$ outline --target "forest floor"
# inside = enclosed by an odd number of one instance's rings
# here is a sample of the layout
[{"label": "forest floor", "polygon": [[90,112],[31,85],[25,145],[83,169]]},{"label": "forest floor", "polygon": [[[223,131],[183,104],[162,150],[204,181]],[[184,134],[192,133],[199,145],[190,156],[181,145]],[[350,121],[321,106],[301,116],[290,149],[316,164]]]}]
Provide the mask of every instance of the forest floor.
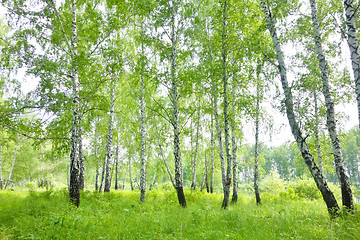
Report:
[{"label": "forest floor", "polygon": [[213,194],[185,191],[188,208],[179,208],[175,191],[154,190],[147,192],[145,204],[139,202],[139,191],[114,191],[104,194],[88,191],[82,192],[80,207],[76,208],[69,203],[67,190],[50,190],[44,191],[26,191],[0,192],[0,239],[146,239],[267,239],[360,239],[360,205],[357,203],[355,214],[331,219],[322,200],[298,199],[291,199],[267,196],[263,196],[261,205],[256,205],[253,195],[240,195],[237,204],[231,204],[226,210],[221,210],[222,194]]}]

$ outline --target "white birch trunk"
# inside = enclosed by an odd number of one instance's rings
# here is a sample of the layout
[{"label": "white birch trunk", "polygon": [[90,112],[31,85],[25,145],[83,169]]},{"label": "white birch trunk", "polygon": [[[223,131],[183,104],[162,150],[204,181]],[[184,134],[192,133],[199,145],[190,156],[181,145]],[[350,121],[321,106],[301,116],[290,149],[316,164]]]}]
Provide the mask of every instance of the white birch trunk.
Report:
[{"label": "white birch trunk", "polygon": [[119,145],[118,141],[116,145],[115,158],[115,190],[118,190],[118,171],[119,155]]},{"label": "white birch trunk", "polygon": [[[237,202],[238,198],[238,168],[237,153],[236,155],[237,149],[236,139],[235,130],[235,120],[232,120],[231,123],[231,127],[232,139],[231,137],[232,145],[232,151],[233,171],[233,189],[232,202],[235,203]],[[232,87],[232,99],[233,97],[232,106],[232,112],[235,113],[235,84],[233,84]]]},{"label": "white birch trunk", "polygon": [[193,160],[192,179],[191,189],[194,190],[196,189],[196,174],[197,160],[198,152],[199,140],[200,122],[200,100],[199,98],[198,115],[196,130],[196,134],[195,151]]},{"label": "white birch trunk", "polygon": [[71,40],[71,66],[72,94],[72,98],[74,106],[73,109],[73,117],[71,139],[70,167],[70,187],[69,191],[70,201],[78,207],[80,203],[80,167],[79,140],[80,138],[79,134],[80,128],[80,102],[79,91],[80,87],[79,78],[77,58],[78,53],[77,52],[77,7],[76,0],[72,0],[72,25],[71,29],[72,33]]},{"label": "white birch trunk", "polygon": [[[140,154],[141,162],[141,168],[140,173],[141,177],[140,182],[140,192],[141,192],[140,196],[140,200],[141,202],[145,202],[146,182],[146,169],[145,148],[145,113],[144,92],[144,87],[145,89],[144,82],[144,76],[141,76],[141,126],[141,150]],[[144,67],[142,62],[142,75],[144,71],[143,67]]]},{"label": "white birch trunk", "polygon": [[131,190],[133,191],[134,189],[132,177],[132,173],[131,166],[132,165],[131,156],[129,155],[128,163],[129,167],[128,165],[129,169],[129,175]]},{"label": "white birch trunk", "polygon": [[224,192],[224,199],[222,204],[222,208],[226,209],[228,205],[230,194],[231,178],[232,162],[232,158],[230,152],[230,143],[229,136],[230,138],[229,123],[228,107],[227,90],[228,81],[227,70],[227,48],[226,44],[227,38],[227,28],[226,30],[227,22],[227,0],[224,0],[223,5],[223,11],[222,34],[222,56],[223,70],[223,74],[222,79],[223,77],[224,105],[224,124],[225,146],[227,162],[226,178],[226,182]]},{"label": "white birch trunk", "polygon": [[343,205],[347,207],[350,211],[354,209],[352,192],[350,185],[349,178],[345,170],[340,143],[338,136],[336,124],[335,115],[334,104],[331,95],[329,83],[329,76],[327,63],[325,57],[322,46],[319,21],[317,15],[317,9],[315,0],[310,0],[312,16],[314,31],[315,44],[318,57],[321,74],[323,85],[323,93],[325,98],[325,102],[327,110],[327,125],[329,133],[332,143],[335,162],[336,171],[340,182],[342,194],[342,199]]},{"label": "white birch trunk", "polygon": [[79,180],[80,182],[80,190],[84,190],[85,184],[85,175],[84,177],[85,171],[85,165],[83,152],[82,137],[82,129],[80,126],[79,133],[79,152],[80,170]]},{"label": "white birch trunk", "polygon": [[111,182],[111,178],[110,173],[111,173],[112,153],[113,132],[113,121],[114,115],[115,97],[115,93],[116,85],[114,80],[112,78],[111,91],[111,103],[109,120],[108,129],[106,140],[107,140],[106,145],[106,166],[105,173],[106,171],[105,177],[104,192],[110,192]]},{"label": "white birch trunk", "polygon": [[293,135],[296,141],[305,163],[308,167],[313,178],[317,186],[320,191],[327,206],[329,213],[333,216],[337,214],[339,210],[339,207],[333,193],[329,188],[325,179],[320,170],[316,164],[313,157],[308,148],[305,140],[302,136],[301,131],[296,119],[293,107],[293,99],[292,95],[291,90],[288,85],[284,57],[284,55],[281,49],[279,40],[277,36],[274,23],[271,17],[270,9],[269,9],[264,0],[260,0],[261,6],[264,13],[267,24],[267,27],[270,33],[276,53],[278,62],[278,66],[280,74],[281,82],[285,97],[285,102],[286,112],[290,127]]},{"label": "white birch trunk", "polygon": [[210,193],[213,193],[214,177],[214,155],[215,145],[213,129],[213,115],[211,115],[211,128],[210,132],[211,150],[211,154],[210,158],[211,164],[211,172],[210,189]]},{"label": "white birch trunk", "polygon": [[2,146],[0,146],[0,190],[3,190],[3,184],[2,169]]},{"label": "white birch trunk", "polygon": [[181,156],[180,143],[179,115],[178,108],[177,76],[176,71],[177,71],[176,64],[176,52],[177,38],[175,24],[175,19],[177,12],[174,0],[171,3],[171,42],[172,46],[171,59],[171,93],[173,108],[173,117],[172,121],[174,132],[174,149],[175,171],[175,182],[179,204],[183,207],[187,207],[185,196],[183,190],[183,173]]},{"label": "white birch trunk", "polygon": [[259,176],[258,162],[259,156],[258,157],[259,145],[259,140],[258,142],[259,136],[259,125],[260,105],[260,86],[259,81],[260,81],[259,77],[259,73],[257,73],[257,90],[256,88],[257,93],[256,106],[255,126],[255,154],[254,158],[255,163],[254,170],[254,189],[255,193],[256,201],[257,204],[261,204],[261,198],[260,198],[258,182]]},{"label": "white birch trunk", "polygon": [[344,0],[343,2],[345,11],[347,30],[348,39],[347,40],[350,51],[350,55],[355,83],[355,90],[357,102],[359,127],[360,127],[360,64],[359,41],[357,37],[356,25],[356,21],[355,16],[359,13],[355,13],[353,4],[353,0]]},{"label": "white birch trunk", "polygon": [[6,191],[8,186],[10,185],[12,174],[14,167],[16,159],[16,154],[18,150],[18,147],[17,147],[14,152],[13,160],[10,171],[8,177],[8,178],[5,185],[4,190]]},{"label": "white birch trunk", "polygon": [[316,143],[317,149],[318,163],[320,171],[323,173],[322,164],[322,155],[320,142],[319,135],[319,118],[318,114],[319,114],[317,99],[317,94],[315,89],[314,91],[314,95],[315,113],[315,131]]}]

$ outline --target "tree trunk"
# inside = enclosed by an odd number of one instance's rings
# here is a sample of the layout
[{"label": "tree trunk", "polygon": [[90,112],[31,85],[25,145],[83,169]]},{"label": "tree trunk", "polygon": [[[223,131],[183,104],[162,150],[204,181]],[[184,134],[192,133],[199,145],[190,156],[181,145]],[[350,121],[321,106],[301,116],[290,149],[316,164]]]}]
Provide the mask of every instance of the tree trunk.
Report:
[{"label": "tree trunk", "polygon": [[119,156],[118,157],[119,153],[119,146],[118,141],[116,145],[115,161],[115,190],[118,190],[118,163],[119,161],[118,162],[119,158],[118,160]]},{"label": "tree trunk", "polygon": [[74,103],[73,112],[73,117],[71,139],[70,167],[70,185],[69,194],[70,200],[75,206],[79,206],[80,202],[80,155],[79,151],[80,129],[80,103],[79,90],[80,86],[78,70],[77,55],[78,55],[77,48],[77,7],[76,0],[72,0],[72,25],[71,50],[70,48],[71,56],[71,65],[72,95],[73,105]]},{"label": "tree trunk", "polygon": [[129,169],[129,177],[130,181],[131,191],[135,190],[134,189],[132,178],[131,169],[131,165],[132,165],[131,161],[131,157],[129,154],[129,161],[128,159]]},{"label": "tree trunk", "polygon": [[196,174],[197,158],[198,154],[199,138],[200,119],[200,100],[199,98],[198,115],[196,130],[196,134],[195,151],[193,160],[192,179],[191,189],[194,190],[196,189]]},{"label": "tree trunk", "polygon": [[203,191],[204,187],[205,186],[207,190],[208,194],[209,192],[208,176],[208,166],[207,157],[205,153],[205,167],[204,176],[201,187],[201,192]]},{"label": "tree trunk", "polygon": [[[141,150],[140,154],[141,162],[141,168],[140,172],[141,176],[140,183],[140,192],[141,192],[140,196],[140,200],[141,202],[145,202],[146,182],[146,169],[145,148],[145,113],[144,92],[144,87],[145,89],[144,82],[144,76],[141,76]],[[144,71],[144,63],[141,63],[142,67],[142,75]],[[144,51],[142,45],[142,52]]]},{"label": "tree trunk", "polygon": [[0,190],[3,190],[3,185],[2,170],[2,146],[0,146]]},{"label": "tree trunk", "polygon": [[357,102],[359,127],[360,127],[360,63],[359,42],[357,36],[355,17],[356,15],[355,10],[354,12],[353,0],[345,0],[343,1],[346,19],[347,31],[348,38],[347,40],[350,51],[350,56],[351,60],[355,83],[355,90]]},{"label": "tree trunk", "polygon": [[316,0],[310,0],[312,16],[314,30],[314,34],[316,49],[318,57],[321,74],[323,85],[323,93],[325,98],[325,102],[327,110],[327,126],[332,143],[336,169],[337,175],[339,179],[341,187],[342,195],[342,199],[343,205],[352,211],[354,209],[352,192],[350,185],[349,178],[345,170],[340,143],[338,136],[336,125],[334,105],[330,92],[328,68],[322,46],[320,32],[320,28],[317,13]]},{"label": "tree trunk", "polygon": [[6,191],[8,186],[10,185],[12,174],[14,167],[16,159],[16,154],[18,150],[18,147],[17,147],[14,152],[13,160],[9,174],[8,178],[5,184],[4,190]]},{"label": "tree trunk", "polygon": [[213,115],[211,115],[211,131],[210,135],[211,147],[211,154],[210,158],[211,164],[211,172],[210,189],[210,193],[213,193],[214,177],[214,154],[215,144],[213,130]]},{"label": "tree trunk", "polygon": [[105,154],[102,168],[101,180],[100,182],[99,193],[102,193],[104,185],[105,177],[105,172],[107,160],[106,161],[107,155],[108,154]]},{"label": "tree trunk", "polygon": [[115,91],[116,85],[114,80],[112,78],[111,91],[111,104],[109,120],[108,129],[106,140],[107,140],[106,145],[106,170],[104,192],[110,192],[111,182],[111,175],[110,177],[112,158],[112,150],[113,130],[113,119],[114,115],[115,95]]},{"label": "tree trunk", "polygon": [[155,183],[156,175],[156,171],[155,171],[152,181],[150,185],[149,190],[151,191],[153,186]]},{"label": "tree trunk", "polygon": [[[237,149],[235,131],[235,120],[233,119],[231,123],[232,141],[232,151],[233,171],[233,188],[232,203],[236,203],[238,199],[238,168],[237,153],[236,155]],[[233,83],[232,88],[232,99],[233,97],[232,106],[232,112],[235,113],[235,86]]]},{"label": "tree trunk", "polygon": [[82,128],[80,128],[79,131],[79,151],[80,169],[80,174],[79,178],[80,184],[80,190],[84,190],[84,186],[85,176],[84,178],[85,170],[85,165],[83,152],[82,139]]},{"label": "tree trunk", "polygon": [[126,177],[126,172],[123,180],[122,189],[123,191],[125,189]]},{"label": "tree trunk", "polygon": [[99,168],[97,165],[96,169],[96,173],[95,186],[95,191],[98,191],[99,187],[98,184],[99,172]]},{"label": "tree trunk", "polygon": [[322,164],[322,158],[321,147],[319,137],[319,118],[318,116],[319,112],[317,102],[317,94],[315,89],[314,91],[314,95],[315,113],[315,131],[316,143],[317,149],[318,163],[320,171],[323,173]]},{"label": "tree trunk", "polygon": [[223,70],[223,74],[222,79],[223,77],[224,105],[224,123],[225,131],[224,129],[225,141],[225,146],[227,162],[226,181],[224,192],[224,199],[222,205],[222,209],[226,209],[228,205],[230,195],[231,177],[232,164],[232,160],[230,152],[229,133],[229,121],[228,110],[227,87],[228,82],[227,71],[227,52],[226,45],[227,31],[226,27],[227,23],[227,0],[224,0],[223,5],[223,11],[222,34],[222,56]]},{"label": "tree trunk", "polygon": [[333,193],[329,188],[326,181],[318,167],[315,162],[313,157],[310,152],[308,148],[305,140],[302,136],[300,128],[296,120],[295,114],[293,108],[293,99],[291,89],[288,85],[286,73],[286,68],[283,53],[281,49],[279,40],[276,33],[275,26],[271,17],[270,11],[264,0],[261,0],[261,6],[265,16],[267,24],[268,29],[272,38],[273,44],[276,52],[281,81],[285,97],[285,103],[287,118],[288,118],[292,133],[296,141],[305,163],[308,167],[312,176],[313,176],[315,182],[322,195],[325,202],[330,215],[334,216],[338,214],[339,210],[339,207]]},{"label": "tree trunk", "polygon": [[177,39],[175,25],[175,19],[177,12],[174,0],[171,3],[171,41],[172,45],[171,60],[171,92],[173,108],[173,117],[172,121],[174,133],[174,149],[175,171],[175,182],[176,188],[179,204],[183,207],[187,207],[185,196],[183,190],[183,173],[181,156],[180,145],[180,134],[179,123],[178,100],[177,84],[176,67],[176,51]]},{"label": "tree trunk", "polygon": [[259,176],[258,162],[259,156],[258,157],[259,145],[259,140],[258,142],[259,134],[259,125],[260,105],[260,86],[259,81],[260,81],[259,77],[259,73],[257,71],[257,90],[256,88],[257,93],[256,106],[255,126],[255,154],[254,158],[255,163],[254,174],[254,189],[255,193],[256,201],[257,204],[261,204],[261,200],[259,192],[258,182]]}]

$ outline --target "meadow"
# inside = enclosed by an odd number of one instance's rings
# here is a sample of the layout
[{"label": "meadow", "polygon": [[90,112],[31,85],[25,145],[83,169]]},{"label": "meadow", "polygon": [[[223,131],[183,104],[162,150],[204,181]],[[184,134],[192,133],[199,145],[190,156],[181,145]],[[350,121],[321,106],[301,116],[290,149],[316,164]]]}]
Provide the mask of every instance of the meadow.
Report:
[{"label": "meadow", "polygon": [[187,191],[185,192],[188,205],[186,209],[179,207],[175,191],[159,189],[147,192],[145,203],[139,202],[139,191],[112,191],[106,194],[90,191],[82,192],[80,207],[76,208],[69,203],[67,189],[53,190],[55,189],[16,191],[0,192],[0,239],[147,239],[277,239],[360,239],[360,216],[359,207],[357,203],[355,214],[346,215],[331,220],[322,199],[312,199],[301,197],[290,197],[267,194],[263,194],[261,205],[256,205],[253,196],[246,193],[240,194],[238,202],[225,210],[220,209],[222,198],[220,193],[213,194]]}]

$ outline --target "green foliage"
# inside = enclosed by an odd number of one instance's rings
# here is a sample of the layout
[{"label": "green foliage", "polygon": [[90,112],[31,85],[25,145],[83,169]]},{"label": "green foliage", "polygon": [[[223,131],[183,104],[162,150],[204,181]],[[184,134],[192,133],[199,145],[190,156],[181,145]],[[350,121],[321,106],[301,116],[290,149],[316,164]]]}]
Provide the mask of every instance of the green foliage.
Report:
[{"label": "green foliage", "polygon": [[81,206],[77,208],[71,205],[63,191],[51,192],[50,199],[47,192],[40,192],[30,195],[25,192],[0,192],[0,239],[7,239],[221,239],[356,239],[360,234],[360,215],[357,209],[354,215],[347,216],[331,220],[322,202],[317,200],[288,200],[280,202],[265,197],[262,205],[257,206],[252,198],[241,194],[237,205],[232,205],[226,210],[220,210],[219,205],[222,199],[221,194],[210,194],[186,191],[189,207],[185,209],[178,206],[175,191],[162,191],[156,190],[147,194],[147,203],[140,203],[138,199],[139,192],[116,191],[106,194],[100,194],[96,192],[86,191],[81,193]]}]

